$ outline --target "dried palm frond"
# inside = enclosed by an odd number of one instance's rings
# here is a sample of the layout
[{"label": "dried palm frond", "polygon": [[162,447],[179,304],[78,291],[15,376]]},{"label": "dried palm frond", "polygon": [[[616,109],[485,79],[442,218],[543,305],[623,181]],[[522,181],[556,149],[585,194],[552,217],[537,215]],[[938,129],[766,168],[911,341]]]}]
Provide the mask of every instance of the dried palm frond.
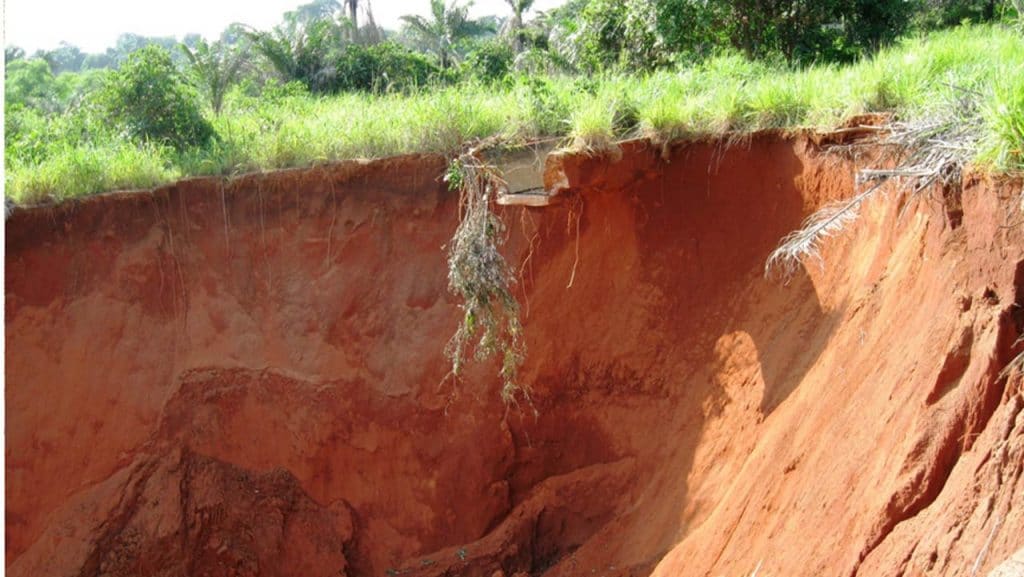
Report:
[{"label": "dried palm frond", "polygon": [[830,204],[820,209],[805,220],[800,229],[784,237],[780,245],[767,259],[765,267],[766,277],[775,269],[781,270],[783,277],[788,279],[797,271],[804,258],[820,258],[820,245],[824,240],[841,232],[859,216],[861,206],[886,182],[895,179],[898,184],[894,190],[899,194],[918,194],[937,183],[945,187],[959,188],[964,167],[977,151],[983,127],[978,92],[959,89],[960,97],[921,119],[911,122],[892,122],[885,126],[885,134],[856,144],[832,147],[847,152],[854,146],[880,146],[894,151],[896,159],[894,168],[870,168],[859,170],[856,180],[857,184],[874,183],[871,187],[851,198]]},{"label": "dried palm frond", "polygon": [[[1024,351],[1015,356],[1002,370],[998,376],[999,379],[1007,378],[1012,374],[1020,374],[1024,373]],[[1013,344],[1017,346],[1024,342],[1024,335]]]},{"label": "dried palm frond", "polygon": [[1007,365],[999,374],[999,378],[1006,378],[1015,373],[1024,373],[1024,352],[1019,354],[1012,360]]},{"label": "dried palm frond", "polygon": [[810,257],[821,262],[820,245],[826,239],[842,231],[846,225],[856,219],[859,215],[861,205],[880,189],[883,183],[878,183],[850,199],[834,202],[813,213],[802,223],[801,228],[787,235],[767,259],[764,273],[768,277],[773,269],[779,269],[784,278],[791,278],[802,261]]},{"label": "dried palm frond", "polygon": [[913,122],[895,122],[889,125],[889,132],[876,143],[895,149],[904,155],[893,169],[864,169],[859,171],[857,179],[861,182],[899,178],[904,182],[904,188],[915,195],[937,182],[945,186],[959,187],[964,166],[976,154],[983,127],[981,111],[978,105],[977,93],[964,90],[964,96],[927,118]]}]

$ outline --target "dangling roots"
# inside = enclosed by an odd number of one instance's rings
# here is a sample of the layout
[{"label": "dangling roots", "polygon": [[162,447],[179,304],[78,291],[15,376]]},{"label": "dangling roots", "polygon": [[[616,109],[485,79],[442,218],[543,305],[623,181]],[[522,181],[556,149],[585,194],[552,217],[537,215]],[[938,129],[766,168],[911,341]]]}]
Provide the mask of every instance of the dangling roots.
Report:
[{"label": "dangling roots", "polygon": [[446,176],[450,188],[460,192],[460,221],[448,249],[449,290],[463,298],[463,321],[446,346],[445,353],[452,364],[451,374],[460,377],[469,349],[474,348],[474,359],[481,360],[500,354],[502,384],[501,397],[506,404],[516,404],[519,394],[529,400],[528,390],[517,383],[518,370],[524,359],[525,353],[518,303],[510,290],[516,275],[497,249],[504,241],[504,224],[491,210],[491,202],[504,182],[494,167],[488,166],[471,152],[459,156],[451,165]]}]

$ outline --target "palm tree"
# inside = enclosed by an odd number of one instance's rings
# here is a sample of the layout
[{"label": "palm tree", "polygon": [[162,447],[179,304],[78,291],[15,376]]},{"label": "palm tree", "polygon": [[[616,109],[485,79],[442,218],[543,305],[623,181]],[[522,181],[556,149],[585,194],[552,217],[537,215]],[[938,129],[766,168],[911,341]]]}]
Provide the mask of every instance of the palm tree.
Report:
[{"label": "palm tree", "polygon": [[514,51],[517,54],[521,52],[523,48],[522,30],[524,24],[523,15],[530,10],[535,0],[505,0],[513,12],[512,16],[506,24],[505,33],[511,38]]},{"label": "palm tree", "polygon": [[473,5],[471,1],[461,5],[455,0],[446,6],[443,0],[431,0],[431,20],[418,15],[406,15],[401,17],[408,31],[427,49],[436,53],[443,68],[448,68],[457,59],[456,46],[461,39],[495,31],[493,27],[478,20],[468,18],[468,10]]},{"label": "palm tree", "polygon": [[344,49],[346,21],[336,21],[329,9],[318,12],[306,9],[316,6],[335,6],[336,2],[324,0],[300,7],[298,11],[286,13],[284,24],[275,27],[270,31],[260,31],[247,26],[242,32],[257,52],[264,56],[286,81],[297,80],[303,82],[311,92],[326,92],[332,89],[335,71],[332,62],[333,56]]},{"label": "palm tree", "polygon": [[344,0],[344,4],[348,11],[348,15],[351,26],[350,30],[351,36],[350,40],[353,42],[358,42],[359,30],[357,15],[359,0]]},{"label": "palm tree", "polygon": [[187,58],[191,71],[209,98],[211,106],[215,114],[219,114],[222,107],[224,97],[230,87],[236,82],[243,65],[244,60],[240,51],[235,47],[227,45],[219,41],[209,44],[203,39],[199,39],[195,44],[194,48],[190,48],[185,44],[180,44],[180,49]]}]

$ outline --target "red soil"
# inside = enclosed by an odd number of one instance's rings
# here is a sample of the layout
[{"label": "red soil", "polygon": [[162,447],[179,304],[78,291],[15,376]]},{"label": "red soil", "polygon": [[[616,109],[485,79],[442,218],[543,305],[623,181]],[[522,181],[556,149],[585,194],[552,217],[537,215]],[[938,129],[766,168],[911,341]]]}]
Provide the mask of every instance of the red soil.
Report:
[{"label": "red soil", "polygon": [[446,288],[444,245],[456,223],[455,200],[440,181],[442,157],[418,156],[245,177],[223,186],[207,178],[145,193],[110,195],[14,213],[6,231],[7,571],[14,576],[176,575],[569,575],[763,576],[983,575],[1024,545],[1024,394],[1020,375],[1002,376],[1024,327],[1024,228],[1017,205],[1021,182],[970,177],[959,195],[875,198],[852,229],[827,245],[822,266],[812,265],[787,283],[763,278],[763,261],[781,238],[824,202],[852,193],[853,165],[821,153],[809,138],[763,135],[737,147],[695,143],[664,151],[628,144],[619,160],[564,157],[569,199],[554,208],[505,210],[509,259],[523,270],[519,286],[529,351],[521,380],[532,387],[533,408],[504,410],[493,363],[478,364],[461,384],[448,383],[442,350],[460,315]]}]

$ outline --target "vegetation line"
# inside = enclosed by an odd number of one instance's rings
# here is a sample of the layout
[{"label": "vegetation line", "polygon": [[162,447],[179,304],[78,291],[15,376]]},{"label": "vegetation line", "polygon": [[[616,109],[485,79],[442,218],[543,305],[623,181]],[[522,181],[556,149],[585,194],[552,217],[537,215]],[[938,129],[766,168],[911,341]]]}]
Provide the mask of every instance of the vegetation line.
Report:
[{"label": "vegetation line", "polygon": [[[861,113],[888,112],[907,123],[929,118],[936,106],[969,94],[976,100],[978,144],[969,160],[998,171],[1024,169],[1024,37],[1012,24],[1017,10],[1006,0],[922,8],[911,2],[889,0],[855,3],[782,1],[809,7],[797,23],[786,8],[776,12],[738,0],[651,0],[568,0],[563,7],[527,20],[531,1],[509,0],[512,16],[471,19],[465,2],[432,0],[428,17],[407,17],[398,33],[377,28],[366,0],[317,0],[292,11],[271,31],[232,26],[215,42],[193,37],[178,51],[130,34],[95,70],[69,46],[30,59],[13,48],[7,49],[5,179],[7,196],[21,203],[46,202],[117,189],[146,188],[187,176],[222,175],[416,152],[458,153],[466,142],[494,136],[513,144],[536,139],[559,139],[577,150],[603,149],[626,137],[646,137],[660,143],[728,134],[738,136],[762,129],[831,128]],[[948,27],[967,18],[989,23]]]}]

